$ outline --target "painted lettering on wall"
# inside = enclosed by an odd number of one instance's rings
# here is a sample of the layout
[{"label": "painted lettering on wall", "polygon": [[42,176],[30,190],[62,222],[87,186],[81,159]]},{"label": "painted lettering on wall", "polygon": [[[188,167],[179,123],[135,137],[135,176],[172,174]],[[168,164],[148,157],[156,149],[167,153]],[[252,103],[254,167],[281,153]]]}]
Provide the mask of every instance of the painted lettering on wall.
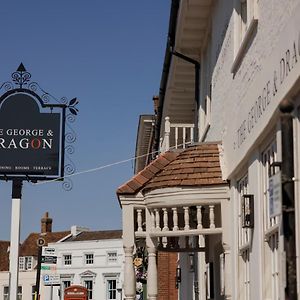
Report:
[{"label": "painted lettering on wall", "polygon": [[277,68],[273,72],[272,77],[267,80],[252,106],[247,113],[247,117],[241,122],[236,132],[236,143],[233,149],[240,148],[257,124],[264,114],[272,100],[276,95],[279,89],[284,83],[286,79],[289,75],[298,62],[300,58],[300,32],[298,36],[298,41],[293,41],[291,47],[287,49],[283,55],[278,63]]}]

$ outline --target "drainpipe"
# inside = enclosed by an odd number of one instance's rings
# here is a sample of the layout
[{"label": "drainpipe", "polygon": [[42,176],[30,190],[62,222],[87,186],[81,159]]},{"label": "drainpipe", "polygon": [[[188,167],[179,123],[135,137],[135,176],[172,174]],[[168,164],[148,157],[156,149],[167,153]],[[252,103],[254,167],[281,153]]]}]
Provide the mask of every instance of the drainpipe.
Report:
[{"label": "drainpipe", "polygon": [[285,99],[280,104],[279,108],[281,112],[281,118],[280,116],[282,135],[282,207],[284,240],[284,248],[286,256],[286,277],[285,300],[292,300],[297,299],[297,286],[296,263],[295,228],[295,206],[294,183],[293,179],[294,177],[294,166],[293,143],[293,117],[291,113],[294,109],[293,103],[289,100]]}]

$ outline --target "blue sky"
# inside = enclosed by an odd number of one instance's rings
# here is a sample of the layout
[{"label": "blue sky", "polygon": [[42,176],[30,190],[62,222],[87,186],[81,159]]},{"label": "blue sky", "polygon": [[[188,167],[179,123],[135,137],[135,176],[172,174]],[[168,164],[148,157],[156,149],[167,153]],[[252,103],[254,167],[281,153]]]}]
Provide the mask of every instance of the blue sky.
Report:
[{"label": "blue sky", "polygon": [[[158,94],[167,36],[170,6],[170,0],[109,0],[61,0],[43,1],[39,0],[19,1],[10,1],[6,0],[1,3],[1,18],[2,38],[0,44],[0,82],[8,81],[21,61],[32,75],[32,81],[37,81],[44,89],[58,98],[65,96],[68,98],[79,97],[79,115],[73,127],[77,134],[76,149],[72,157],[78,172],[120,161],[134,156],[136,134],[139,115],[153,113],[152,95]],[[116,229],[121,228],[121,211],[115,194],[117,187],[129,179],[133,174],[133,161],[91,173],[87,173],[73,177],[73,190],[67,193],[63,190],[59,182],[37,185],[24,182],[21,215],[21,241],[31,232],[40,232],[40,218],[48,210],[53,220],[53,231],[68,230],[71,225],[85,226],[95,230]],[[11,182],[0,181],[0,240],[10,239],[11,205]]]}]

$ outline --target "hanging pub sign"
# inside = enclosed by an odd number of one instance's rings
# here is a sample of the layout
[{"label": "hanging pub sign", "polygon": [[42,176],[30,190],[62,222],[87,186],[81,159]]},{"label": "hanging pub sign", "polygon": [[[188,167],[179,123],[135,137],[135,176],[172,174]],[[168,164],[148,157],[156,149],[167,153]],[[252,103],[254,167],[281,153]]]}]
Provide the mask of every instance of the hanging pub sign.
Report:
[{"label": "hanging pub sign", "polygon": [[45,103],[44,98],[36,93],[38,85],[35,83],[31,85],[28,82],[31,76],[21,64],[17,71],[12,75],[13,79],[19,86],[18,88],[9,88],[0,98],[0,179],[6,179],[17,178],[35,181],[62,178],[64,174],[65,131],[66,111],[67,107],[72,113],[76,114],[77,110],[74,106],[77,102],[76,98],[71,100],[69,105],[60,103],[51,104]]}]

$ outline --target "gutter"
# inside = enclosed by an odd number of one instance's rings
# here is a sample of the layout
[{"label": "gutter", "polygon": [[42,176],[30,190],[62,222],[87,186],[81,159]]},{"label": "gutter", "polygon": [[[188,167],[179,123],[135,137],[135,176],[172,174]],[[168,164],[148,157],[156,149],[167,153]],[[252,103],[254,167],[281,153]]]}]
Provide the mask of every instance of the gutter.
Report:
[{"label": "gutter", "polygon": [[159,94],[159,101],[156,121],[155,126],[153,151],[159,151],[159,146],[160,130],[162,119],[162,110],[164,102],[166,90],[167,83],[171,64],[172,54],[170,49],[174,48],[176,34],[176,30],[177,20],[180,2],[180,0],[172,0],[170,16],[169,22],[169,26],[167,42],[164,61],[163,68],[160,85]]}]

